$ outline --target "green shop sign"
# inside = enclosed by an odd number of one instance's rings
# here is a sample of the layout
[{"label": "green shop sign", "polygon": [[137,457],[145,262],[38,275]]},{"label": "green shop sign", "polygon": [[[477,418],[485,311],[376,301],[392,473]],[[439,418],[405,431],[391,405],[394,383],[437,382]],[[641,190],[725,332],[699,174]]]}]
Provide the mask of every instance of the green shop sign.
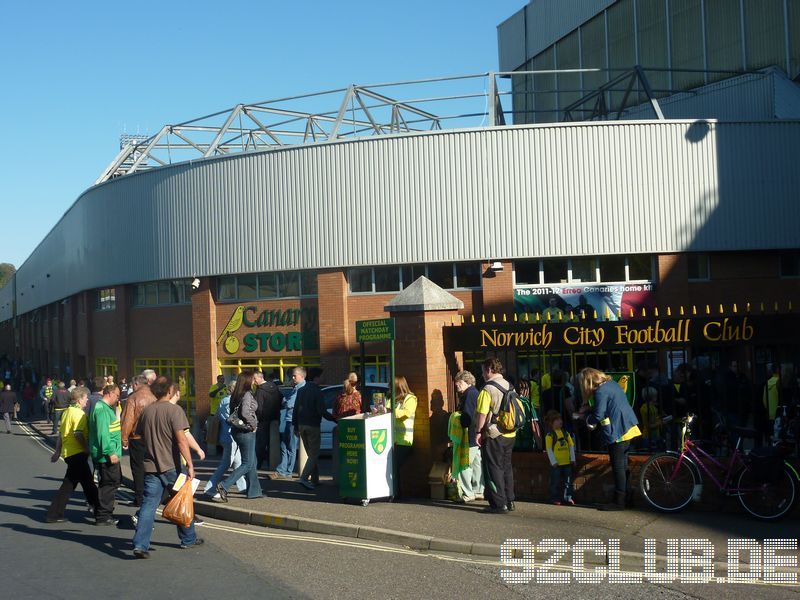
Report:
[{"label": "green shop sign", "polygon": [[[217,339],[217,344],[222,344],[227,353],[233,354],[241,350],[245,352],[275,352],[313,350],[319,348],[318,318],[316,309],[309,308],[275,309],[259,310],[258,306],[238,306]],[[284,327],[299,327],[301,331],[292,331],[286,332],[276,331],[242,332],[242,328],[253,329],[286,328]]]},{"label": "green shop sign", "polygon": [[384,341],[390,341],[395,339],[395,322],[394,318],[379,319],[356,321],[356,339],[357,343]]}]

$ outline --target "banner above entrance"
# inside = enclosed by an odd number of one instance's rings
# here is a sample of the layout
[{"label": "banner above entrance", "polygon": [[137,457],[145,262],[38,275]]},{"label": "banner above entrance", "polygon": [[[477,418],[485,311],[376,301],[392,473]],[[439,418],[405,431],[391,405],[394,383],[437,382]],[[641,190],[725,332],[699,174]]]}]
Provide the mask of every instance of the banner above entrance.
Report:
[{"label": "banner above entrance", "polygon": [[559,321],[559,314],[563,320],[568,320],[570,314],[579,316],[582,312],[588,321],[626,319],[631,313],[639,315],[643,309],[650,309],[655,306],[655,293],[652,283],[598,284],[578,284],[574,284],[518,288],[514,289],[514,304],[516,313],[540,313],[546,320],[549,313],[550,320]]},{"label": "banner above entrance", "polygon": [[729,345],[737,343],[768,344],[786,342],[789,331],[797,331],[800,326],[800,314],[754,315],[672,319],[649,319],[621,322],[530,322],[469,324],[445,327],[445,339],[452,351],[475,351],[481,349],[512,349],[551,350],[555,349],[620,350],[645,347],[672,347]]}]

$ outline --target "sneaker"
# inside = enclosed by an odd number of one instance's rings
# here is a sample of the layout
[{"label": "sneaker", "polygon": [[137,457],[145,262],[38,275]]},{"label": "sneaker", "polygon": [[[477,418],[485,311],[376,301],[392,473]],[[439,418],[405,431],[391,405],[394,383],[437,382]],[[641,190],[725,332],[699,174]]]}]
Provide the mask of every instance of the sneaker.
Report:
[{"label": "sneaker", "polygon": [[96,521],[95,525],[100,526],[116,526],[119,522],[119,520],[115,518],[111,518],[103,520],[97,521]]},{"label": "sneaker", "polygon": [[202,538],[196,538],[195,542],[191,544],[186,545],[182,543],[180,544],[180,548],[183,549],[194,548],[192,547],[200,546],[204,544],[204,539]]},{"label": "sneaker", "polygon": [[148,551],[140,549],[134,548],[133,553],[134,557],[138,559],[149,559],[150,555]]},{"label": "sneaker", "polygon": [[134,514],[131,518],[132,518],[132,523],[134,528],[136,528],[138,525],[139,518],[138,515]]},{"label": "sneaker", "polygon": [[553,500],[555,501],[551,501],[551,504],[558,506],[560,506],[562,504],[561,501],[557,500]]},{"label": "sneaker", "polygon": [[507,509],[509,512],[513,512],[514,511],[516,507],[514,501],[509,501],[507,504]]},{"label": "sneaker", "polygon": [[227,490],[223,487],[221,483],[219,483],[216,487],[216,491],[220,496],[220,500],[224,503],[228,502],[228,495]]},{"label": "sneaker", "polygon": [[62,523],[67,521],[67,519],[62,517],[60,518],[46,518],[46,523]]},{"label": "sneaker", "polygon": [[574,506],[576,505],[575,501],[571,498],[570,498],[566,500],[565,499],[564,504],[570,506]]},{"label": "sneaker", "polygon": [[490,514],[506,514],[509,512],[507,507],[503,506],[499,508],[495,508],[490,506],[485,508],[480,512]]},{"label": "sneaker", "polygon": [[309,490],[314,490],[316,486],[312,483],[310,481],[301,479],[299,482],[302,486]]},{"label": "sneaker", "polygon": [[205,525],[205,521],[195,516],[194,521],[194,525],[197,527],[203,526]]}]

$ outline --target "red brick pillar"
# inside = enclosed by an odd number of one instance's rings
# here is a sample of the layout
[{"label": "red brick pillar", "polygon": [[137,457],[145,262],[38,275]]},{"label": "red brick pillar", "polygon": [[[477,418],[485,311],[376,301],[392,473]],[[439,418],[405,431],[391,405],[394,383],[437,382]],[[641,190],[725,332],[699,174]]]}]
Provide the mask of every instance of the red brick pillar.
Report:
[{"label": "red brick pillar", "polygon": [[202,423],[209,413],[210,403],[208,391],[214,382],[219,371],[216,342],[218,334],[217,330],[216,305],[210,288],[211,278],[203,278],[199,288],[192,293],[192,318],[196,399],[196,414]]},{"label": "red brick pillar", "polygon": [[348,350],[350,341],[356,332],[350,330],[348,310],[348,284],[343,270],[320,271],[317,278],[318,290],[319,341],[322,368],[324,372],[322,380],[331,382],[343,380],[349,370]]},{"label": "red brick pillar", "polygon": [[512,315],[514,310],[513,263],[510,261],[500,261],[503,267],[502,271],[491,271],[486,263],[483,264],[484,271],[482,284],[483,286],[483,301],[484,313],[488,316],[492,314],[499,316],[505,314]]}]

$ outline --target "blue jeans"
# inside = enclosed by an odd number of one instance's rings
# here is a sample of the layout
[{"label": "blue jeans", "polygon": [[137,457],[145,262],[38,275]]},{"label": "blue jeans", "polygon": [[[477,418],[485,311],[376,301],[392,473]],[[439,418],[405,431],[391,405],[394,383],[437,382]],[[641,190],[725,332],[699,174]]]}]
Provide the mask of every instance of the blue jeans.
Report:
[{"label": "blue jeans", "polygon": [[[571,465],[559,465],[555,466],[551,466],[549,490],[551,501],[568,500],[572,499],[572,470]],[[563,479],[564,487],[563,496],[561,493],[561,483]]]},{"label": "blue jeans", "polygon": [[53,434],[60,434],[60,422],[63,415],[66,409],[54,409],[53,420]]},{"label": "blue jeans", "polygon": [[[215,489],[217,484],[222,481],[224,475],[230,466],[235,470],[242,464],[240,451],[235,441],[232,440],[222,444],[223,449],[223,453],[218,466],[204,488],[204,492],[212,495],[216,493]],[[239,491],[244,491],[246,488],[246,482],[244,477],[240,477],[236,484]]]},{"label": "blue jeans", "polygon": [[239,447],[242,458],[242,464],[237,467],[221,484],[224,489],[228,490],[240,477],[245,476],[247,485],[247,498],[254,498],[259,497],[263,494],[258,477],[256,453],[256,432],[232,432],[232,437]]},{"label": "blue jeans", "polygon": [[[146,473],[144,481],[144,496],[139,512],[139,518],[133,540],[134,549],[148,551],[150,547],[151,537],[153,530],[156,511],[160,503],[165,490],[171,489],[177,477],[176,469],[172,469],[161,474]],[[177,525],[178,536],[182,545],[190,546],[196,542],[196,536],[194,524],[193,522],[188,529]]]},{"label": "blue jeans", "polygon": [[294,472],[297,450],[299,443],[299,437],[294,435],[293,424],[287,421],[284,431],[280,433],[281,445],[281,461],[276,470],[278,473],[286,477],[290,477]]}]

